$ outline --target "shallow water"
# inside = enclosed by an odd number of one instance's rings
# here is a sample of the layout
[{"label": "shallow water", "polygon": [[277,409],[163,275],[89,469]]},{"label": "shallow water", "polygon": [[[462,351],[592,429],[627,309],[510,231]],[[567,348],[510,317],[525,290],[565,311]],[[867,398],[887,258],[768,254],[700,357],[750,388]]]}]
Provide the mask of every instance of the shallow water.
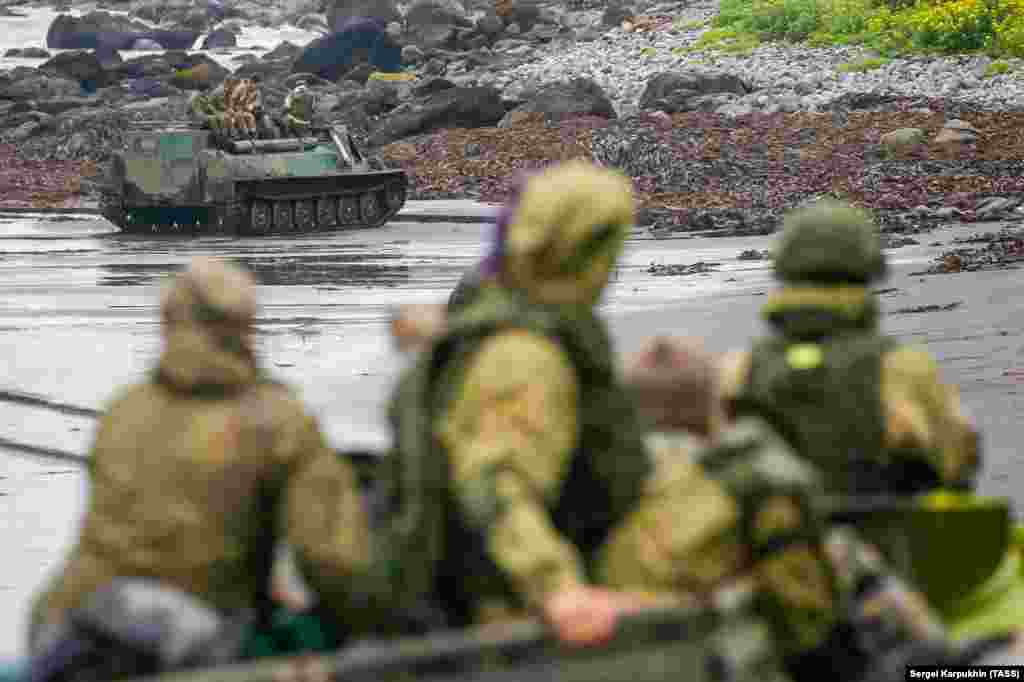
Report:
[{"label": "shallow water", "polygon": [[[258,344],[273,374],[298,386],[335,446],[387,446],[383,407],[402,360],[390,347],[386,326],[394,305],[444,301],[462,272],[479,258],[485,225],[394,223],[378,229],[294,238],[155,238],[120,235],[103,219],[63,216],[58,221],[0,213],[0,389],[27,391],[55,401],[100,408],[118,386],[141,379],[159,351],[156,299],[164,277],[198,254],[231,257],[252,266],[261,281]],[[904,338],[925,344],[939,359],[946,378],[960,385],[965,402],[986,433],[987,462],[983,491],[1024,499],[1019,490],[1018,424],[1024,415],[1023,381],[1008,370],[1024,368],[1024,322],[1015,303],[1024,297],[1024,277],[1013,271],[912,278],[942,248],[928,245],[979,229],[960,226],[920,236],[921,244],[889,252],[894,274],[881,301],[884,309],[963,301],[956,310],[931,314],[885,316],[884,327]],[[771,238],[631,240],[603,305],[620,348],[629,349],[654,332],[703,336],[714,351],[740,347],[762,331],[756,314],[772,284],[768,261],[737,261],[741,250],[771,248]],[[60,462],[44,461],[0,449],[0,534],[9,557],[0,576],[0,593],[13,608],[0,613],[0,658],[18,653],[28,597],[59,564],[74,535],[87,485],[79,471]],[[84,453],[93,434],[91,419],[0,403],[0,437]],[[647,273],[649,264],[692,264],[699,261],[718,264],[717,271],[703,275],[655,277]]]}]

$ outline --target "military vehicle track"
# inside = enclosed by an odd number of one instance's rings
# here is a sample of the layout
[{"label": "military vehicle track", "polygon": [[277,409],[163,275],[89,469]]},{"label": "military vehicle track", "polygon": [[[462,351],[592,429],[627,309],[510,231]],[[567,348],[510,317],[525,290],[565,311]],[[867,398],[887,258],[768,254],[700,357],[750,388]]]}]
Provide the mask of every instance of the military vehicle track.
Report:
[{"label": "military vehicle track", "polygon": [[221,209],[219,218],[215,224],[138,223],[133,220],[132,212],[124,207],[121,197],[113,192],[102,191],[99,200],[100,213],[111,222],[132,233],[149,233],[160,232],[230,234],[261,236],[284,234],[294,234],[380,227],[395,216],[405,204],[406,190],[404,182],[392,182],[357,191],[339,191],[325,196],[321,194],[295,195],[283,197],[256,197],[232,203]]},{"label": "military vehicle track", "polygon": [[357,191],[338,191],[325,196],[321,194],[278,198],[258,197],[244,202],[244,223],[242,233],[257,235],[304,233],[344,229],[369,228],[379,227],[397,214],[404,204],[406,189],[404,183],[392,182]]}]

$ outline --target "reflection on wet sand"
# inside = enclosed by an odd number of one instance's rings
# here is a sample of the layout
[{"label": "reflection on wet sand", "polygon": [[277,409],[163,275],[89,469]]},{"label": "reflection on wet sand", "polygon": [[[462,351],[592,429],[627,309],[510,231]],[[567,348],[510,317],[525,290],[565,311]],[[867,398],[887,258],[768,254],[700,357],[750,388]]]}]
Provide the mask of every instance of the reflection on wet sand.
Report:
[{"label": "reflection on wet sand", "polygon": [[[399,253],[360,253],[356,254],[344,254],[293,256],[234,257],[229,259],[253,272],[262,285],[275,286],[356,285],[394,286],[409,279],[410,271],[408,264],[381,264],[375,261],[399,260],[404,256]],[[100,286],[141,286],[155,283],[183,266],[179,263],[111,263],[100,266],[101,275],[96,283]]]}]

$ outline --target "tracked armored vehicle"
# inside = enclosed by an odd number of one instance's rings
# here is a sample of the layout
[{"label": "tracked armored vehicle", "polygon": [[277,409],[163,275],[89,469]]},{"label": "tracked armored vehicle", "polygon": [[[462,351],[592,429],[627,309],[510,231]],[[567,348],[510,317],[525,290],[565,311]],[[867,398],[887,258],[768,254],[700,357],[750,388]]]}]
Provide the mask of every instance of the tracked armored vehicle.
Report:
[{"label": "tracked armored vehicle", "polygon": [[100,208],[102,215],[123,231],[136,233],[235,234],[251,236],[280,235],[381,226],[399,212],[406,200],[407,177],[402,170],[374,170],[343,126],[314,130],[309,137],[260,140],[225,140],[204,129],[181,125],[125,131],[126,149],[116,154],[101,193]]}]

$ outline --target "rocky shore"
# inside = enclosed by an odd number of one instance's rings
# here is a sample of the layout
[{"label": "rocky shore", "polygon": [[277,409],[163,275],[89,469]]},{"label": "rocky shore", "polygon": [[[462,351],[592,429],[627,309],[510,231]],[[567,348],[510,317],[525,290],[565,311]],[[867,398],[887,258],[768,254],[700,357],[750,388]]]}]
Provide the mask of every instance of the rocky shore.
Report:
[{"label": "rocky shore", "polygon": [[[559,0],[418,0],[408,5],[352,0],[223,3],[218,0],[176,0],[162,16],[141,0],[130,0],[88,14],[88,7],[50,26],[48,42],[68,46],[83,35],[158,38],[193,31],[207,49],[162,51],[136,56],[101,43],[90,49],[31,53],[45,62],[0,73],[0,204],[62,202],[90,192],[128,127],[185,119],[189,95],[215,86],[231,73],[261,79],[267,107],[280,107],[296,73],[329,62],[315,82],[320,119],[347,125],[383,162],[405,168],[412,178],[412,198],[503,199],[515,173],[580,155],[623,170],[633,178],[642,203],[641,221],[661,237],[680,232],[765,233],[774,229],[784,209],[821,195],[844,196],[876,211],[887,231],[918,231],[942,222],[1024,218],[1024,86],[1015,59],[994,70],[989,57],[918,57],[868,63],[872,55],[861,47],[758,46],[742,55],[695,49],[717,10],[716,3],[586,2]],[[305,45],[283,43],[253,55],[232,48],[246,26],[286,21],[312,27],[341,26],[347,16],[378,15],[404,66],[401,79],[371,77],[377,67],[338,49],[338,32]]]}]

